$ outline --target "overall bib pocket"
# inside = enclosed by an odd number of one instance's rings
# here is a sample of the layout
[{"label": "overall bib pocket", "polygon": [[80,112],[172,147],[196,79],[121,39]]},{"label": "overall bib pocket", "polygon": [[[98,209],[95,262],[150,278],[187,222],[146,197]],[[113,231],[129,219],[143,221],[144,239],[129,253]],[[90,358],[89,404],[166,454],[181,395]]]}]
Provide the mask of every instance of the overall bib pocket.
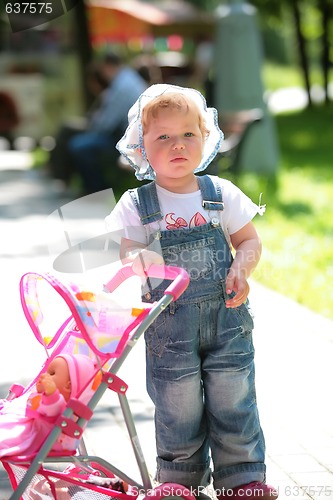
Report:
[{"label": "overall bib pocket", "polygon": [[166,264],[180,267],[186,270],[189,274],[191,280],[194,281],[198,280],[208,275],[214,269],[214,262],[215,250],[214,252],[215,241],[215,237],[205,237],[196,240],[169,246],[167,248],[163,248],[163,256]]}]

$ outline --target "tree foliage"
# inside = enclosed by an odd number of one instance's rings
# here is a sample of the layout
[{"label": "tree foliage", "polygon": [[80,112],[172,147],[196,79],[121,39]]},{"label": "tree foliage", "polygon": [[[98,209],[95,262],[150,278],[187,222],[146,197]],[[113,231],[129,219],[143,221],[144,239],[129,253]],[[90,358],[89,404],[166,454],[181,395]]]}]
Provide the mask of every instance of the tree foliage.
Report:
[{"label": "tree foliage", "polygon": [[[297,50],[297,57],[303,75],[304,85],[308,94],[308,100],[310,107],[312,104],[311,91],[311,67],[315,65],[321,68],[322,78],[325,95],[325,102],[329,103],[329,95],[328,91],[329,81],[329,74],[333,61],[333,0],[250,0],[250,3],[257,8],[259,21],[262,27],[269,25],[282,30],[285,22],[285,13],[287,12],[292,23],[293,31],[293,36]],[[204,10],[213,10],[222,3],[227,4],[232,3],[232,0],[190,0],[186,1]]]}]

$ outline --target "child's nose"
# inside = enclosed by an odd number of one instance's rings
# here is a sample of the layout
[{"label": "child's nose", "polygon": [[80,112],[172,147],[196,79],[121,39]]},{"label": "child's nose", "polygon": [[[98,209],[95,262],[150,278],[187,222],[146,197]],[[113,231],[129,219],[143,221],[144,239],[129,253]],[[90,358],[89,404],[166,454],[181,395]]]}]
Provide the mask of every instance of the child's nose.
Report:
[{"label": "child's nose", "polygon": [[184,149],[185,147],[184,143],[183,138],[175,138],[173,146],[174,149]]}]

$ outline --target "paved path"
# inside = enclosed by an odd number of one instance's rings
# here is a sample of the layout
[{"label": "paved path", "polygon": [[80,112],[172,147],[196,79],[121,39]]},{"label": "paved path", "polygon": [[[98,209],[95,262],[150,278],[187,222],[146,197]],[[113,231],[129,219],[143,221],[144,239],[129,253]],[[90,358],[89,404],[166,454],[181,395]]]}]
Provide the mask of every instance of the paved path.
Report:
[{"label": "paved path", "polygon": [[[256,317],[255,335],[258,401],[267,443],[267,481],[279,488],[281,499],[333,499],[333,416],[332,393],[333,367],[333,322],[313,313],[294,302],[256,283],[252,283],[252,304]],[[3,162],[0,171],[0,222],[1,232],[0,257],[1,283],[0,296],[2,323],[0,378],[1,394],[5,393],[11,382],[28,380],[36,373],[36,364],[44,360],[44,353],[33,337],[23,315],[19,300],[18,287],[19,279],[24,272],[52,270],[53,256],[49,254],[48,243],[54,252],[69,243],[59,241],[60,230],[57,217],[48,217],[57,208],[70,200],[59,199],[52,191],[48,179],[25,168],[7,170]],[[89,450],[109,460],[129,474],[137,475],[134,459],[130,460],[131,452],[117,406],[112,394],[107,394],[103,398],[87,430],[86,437]],[[144,377],[144,345],[139,342],[126,361],[119,374],[130,384],[128,394],[149,469],[153,473],[155,460],[153,418],[153,408],[145,392]],[[98,233],[101,215],[105,209],[105,204],[96,202],[86,206],[78,219],[76,210],[63,211],[73,223],[70,233],[79,228],[80,235],[94,236]],[[9,500],[10,489],[5,473],[0,468],[0,500]],[[103,267],[98,278],[103,280]],[[75,278],[81,281],[82,275],[77,274]]]}]

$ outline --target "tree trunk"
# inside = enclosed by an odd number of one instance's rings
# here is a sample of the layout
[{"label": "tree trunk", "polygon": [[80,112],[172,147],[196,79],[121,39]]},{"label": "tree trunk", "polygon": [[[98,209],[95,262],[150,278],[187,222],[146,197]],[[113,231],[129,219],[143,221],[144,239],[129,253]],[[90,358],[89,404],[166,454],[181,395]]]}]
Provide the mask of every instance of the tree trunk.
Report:
[{"label": "tree trunk", "polygon": [[325,103],[328,104],[329,102],[329,93],[328,89],[329,81],[329,77],[330,61],[329,54],[330,50],[329,41],[329,23],[331,15],[331,8],[327,0],[319,0],[319,6],[321,11],[322,19],[322,29],[323,33],[322,38],[321,64],[322,68],[323,80],[325,96]]},{"label": "tree trunk", "polygon": [[305,84],[308,97],[309,106],[312,106],[312,102],[310,88],[309,64],[306,51],[306,45],[304,37],[302,33],[301,26],[301,17],[299,5],[299,0],[294,0],[290,2],[292,12],[294,17],[298,47],[301,67],[303,74]]},{"label": "tree trunk", "polygon": [[87,84],[87,75],[86,71],[88,66],[92,59],[93,52],[90,40],[88,21],[86,13],[86,9],[85,2],[82,0],[77,2],[73,10],[74,16],[74,25],[77,48],[79,59],[81,76],[81,80],[86,110],[88,110],[92,102],[92,97]]}]

